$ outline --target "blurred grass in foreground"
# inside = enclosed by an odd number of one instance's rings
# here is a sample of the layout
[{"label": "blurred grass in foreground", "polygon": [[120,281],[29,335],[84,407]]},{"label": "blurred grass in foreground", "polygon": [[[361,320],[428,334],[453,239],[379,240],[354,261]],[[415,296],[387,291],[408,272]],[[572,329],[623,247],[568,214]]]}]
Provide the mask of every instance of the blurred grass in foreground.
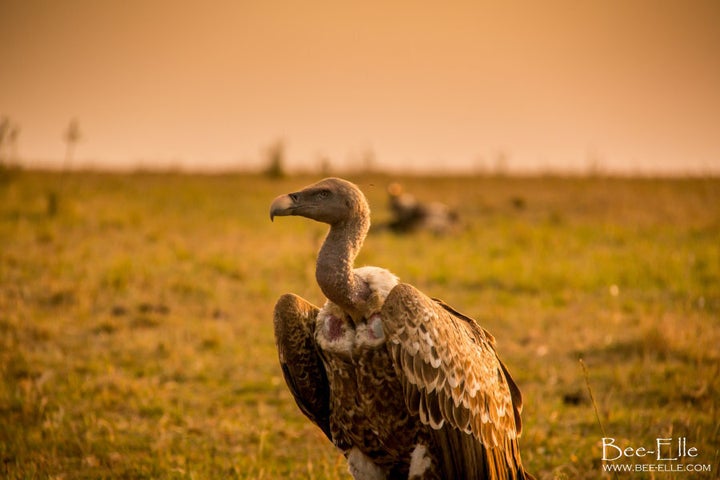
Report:
[{"label": "blurred grass in foreground", "polygon": [[[348,478],[344,460],[296,408],[279,372],[272,334],[272,308],[278,295],[292,290],[319,305],[323,299],[314,281],[314,259],[326,227],[299,218],[270,223],[267,212],[272,198],[317,180],[309,177],[278,180],[249,176],[13,172],[0,181],[0,475],[9,478]],[[604,429],[621,446],[652,447],[657,437],[683,437],[700,452],[694,463],[712,464],[712,471],[691,478],[716,478],[720,464],[720,179],[493,178],[412,178],[400,179],[408,190],[423,200],[441,200],[458,209],[464,226],[457,236],[437,237],[427,234],[399,237],[377,230],[369,236],[358,263],[381,265],[475,318],[497,337],[499,351],[525,395],[524,430],[521,444],[526,465],[539,478],[591,479],[601,477],[601,434],[578,359],[584,358]],[[376,226],[387,220],[385,186],[396,177],[354,176],[369,198]],[[648,474],[632,474],[632,478],[656,478]]]}]

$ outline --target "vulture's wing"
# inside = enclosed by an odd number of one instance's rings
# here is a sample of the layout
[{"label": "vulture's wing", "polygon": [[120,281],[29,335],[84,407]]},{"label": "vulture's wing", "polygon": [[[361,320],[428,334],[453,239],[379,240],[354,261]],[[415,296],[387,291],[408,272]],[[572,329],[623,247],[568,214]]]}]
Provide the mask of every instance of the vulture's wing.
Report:
[{"label": "vulture's wing", "polygon": [[295,294],[285,294],[277,301],[274,312],[274,323],[275,339],[281,366],[285,380],[301,411],[324,432],[332,442],[329,419],[329,386],[327,376],[316,346],[314,333],[316,317],[319,309]]},{"label": "vulture's wing", "polygon": [[410,285],[400,283],[388,295],[381,312],[393,363],[404,390],[407,405],[412,413],[417,413],[424,424],[431,426],[442,447],[446,472],[467,474],[481,468],[489,478],[524,478],[517,441],[520,430],[519,415],[522,401],[519,390],[498,358],[494,348],[494,338],[473,320],[457,312],[440,301],[431,299]]}]

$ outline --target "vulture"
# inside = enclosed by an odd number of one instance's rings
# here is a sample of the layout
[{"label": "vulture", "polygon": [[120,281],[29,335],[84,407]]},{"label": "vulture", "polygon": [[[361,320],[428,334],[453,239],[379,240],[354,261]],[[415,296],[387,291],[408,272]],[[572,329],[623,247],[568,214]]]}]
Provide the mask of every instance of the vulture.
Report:
[{"label": "vulture", "polygon": [[450,233],[458,224],[458,213],[442,203],[438,202],[423,203],[417,200],[412,194],[405,192],[401,184],[394,182],[387,187],[389,209],[392,215],[392,220],[387,224],[390,230],[397,233],[406,233],[421,230],[427,230],[436,234],[443,234]]},{"label": "vulture", "polygon": [[270,206],[270,218],[294,215],[329,224],[329,230],[316,259],[316,280],[327,300],[321,309],[292,293],[281,296],[275,305],[273,323],[279,359],[285,381],[302,413],[321,429],[327,438],[344,454],[354,480],[415,479],[532,479],[522,466],[518,440],[521,430],[522,397],[518,388],[496,353],[494,337],[476,322],[439,300],[430,298],[409,284],[400,283],[397,277],[384,268],[369,266],[354,269],[354,263],[370,226],[370,208],[364,195],[355,184],[339,178],[328,178],[295,192],[276,197]]}]

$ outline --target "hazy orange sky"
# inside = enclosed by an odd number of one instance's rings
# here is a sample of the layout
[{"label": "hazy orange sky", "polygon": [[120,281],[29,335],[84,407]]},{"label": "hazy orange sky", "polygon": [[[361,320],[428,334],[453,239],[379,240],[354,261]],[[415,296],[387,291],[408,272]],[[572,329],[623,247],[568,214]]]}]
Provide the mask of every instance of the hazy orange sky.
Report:
[{"label": "hazy orange sky", "polygon": [[494,168],[503,154],[510,170],[587,169],[590,164],[625,172],[720,172],[720,1],[563,0],[559,1],[320,1],[0,0],[0,112],[22,127],[16,150],[25,165],[44,163],[61,165],[65,150],[61,134],[73,117],[79,120],[83,138],[76,151],[75,164],[120,167],[256,167],[263,162],[263,151],[279,138],[285,140],[288,166],[317,166],[324,157],[337,167],[357,165],[366,152],[373,152],[376,165],[387,169],[428,168],[440,164],[459,170]]}]

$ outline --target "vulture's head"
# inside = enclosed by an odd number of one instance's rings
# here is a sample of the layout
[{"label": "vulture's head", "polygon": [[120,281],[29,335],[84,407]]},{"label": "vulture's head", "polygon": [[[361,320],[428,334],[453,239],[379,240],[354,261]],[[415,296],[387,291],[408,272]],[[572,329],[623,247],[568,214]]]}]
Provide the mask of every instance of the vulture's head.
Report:
[{"label": "vulture's head", "polygon": [[368,222],[370,211],[365,195],[353,183],[337,178],[327,178],[296,192],[279,196],[271,203],[270,214],[271,221],[277,216],[287,216],[292,215],[304,217],[332,225],[338,225],[353,221]]}]

